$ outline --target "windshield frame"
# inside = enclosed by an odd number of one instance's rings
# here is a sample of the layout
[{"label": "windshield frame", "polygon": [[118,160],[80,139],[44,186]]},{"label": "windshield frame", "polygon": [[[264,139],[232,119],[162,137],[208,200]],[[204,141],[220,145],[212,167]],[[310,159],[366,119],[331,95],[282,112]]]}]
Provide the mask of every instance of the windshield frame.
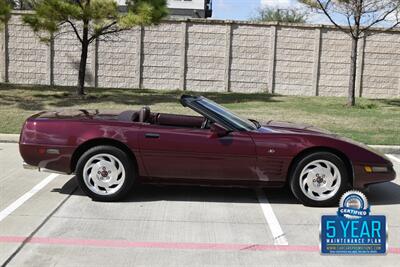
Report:
[{"label": "windshield frame", "polygon": [[226,108],[211,100],[207,98],[202,96],[196,97],[186,96],[182,96],[181,102],[185,106],[187,106],[209,119],[218,123],[225,127],[229,130],[234,131],[252,131],[258,129],[257,125],[253,122],[247,119],[243,118]]}]

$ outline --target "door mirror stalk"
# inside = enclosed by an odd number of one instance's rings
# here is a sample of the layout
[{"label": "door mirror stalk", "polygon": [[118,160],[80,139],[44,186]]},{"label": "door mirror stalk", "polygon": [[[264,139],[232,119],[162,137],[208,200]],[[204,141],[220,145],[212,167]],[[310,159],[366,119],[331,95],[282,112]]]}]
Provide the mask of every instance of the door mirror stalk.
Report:
[{"label": "door mirror stalk", "polygon": [[212,133],[212,137],[222,137],[228,135],[230,131],[226,129],[226,128],[221,125],[217,123],[213,123],[212,125],[211,123],[210,129]]}]

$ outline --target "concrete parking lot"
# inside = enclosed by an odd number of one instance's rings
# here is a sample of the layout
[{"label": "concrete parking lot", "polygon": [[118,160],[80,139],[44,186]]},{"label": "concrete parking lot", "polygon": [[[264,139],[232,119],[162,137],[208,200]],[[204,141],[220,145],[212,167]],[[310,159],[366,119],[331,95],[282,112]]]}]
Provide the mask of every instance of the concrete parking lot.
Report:
[{"label": "concrete parking lot", "polygon": [[[321,215],[335,213],[337,208],[310,208],[299,204],[287,190],[269,190],[255,191],[251,189],[170,186],[141,186],[135,189],[130,197],[123,202],[113,203],[93,202],[78,189],[73,176],[57,175],[26,170],[22,168],[17,144],[0,143],[0,263],[4,266],[181,266],[319,266],[355,266],[397,266],[400,259],[400,176],[393,182],[371,186],[367,196],[374,214],[383,214],[387,216],[389,231],[389,253],[384,256],[320,256],[319,251],[319,226]],[[400,173],[400,155],[391,155],[397,173]]]}]

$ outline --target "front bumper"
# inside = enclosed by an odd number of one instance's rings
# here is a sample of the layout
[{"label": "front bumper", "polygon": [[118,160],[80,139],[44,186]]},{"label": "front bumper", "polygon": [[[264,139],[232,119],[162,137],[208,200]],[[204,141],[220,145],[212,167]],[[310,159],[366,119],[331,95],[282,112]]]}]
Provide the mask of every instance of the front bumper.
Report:
[{"label": "front bumper", "polygon": [[354,170],[355,178],[353,186],[356,188],[361,189],[368,187],[369,185],[378,183],[387,182],[394,180],[396,177],[396,173],[392,165],[388,165],[384,166],[389,168],[387,172],[375,172],[369,173],[365,172],[364,167],[364,165],[355,165]]}]

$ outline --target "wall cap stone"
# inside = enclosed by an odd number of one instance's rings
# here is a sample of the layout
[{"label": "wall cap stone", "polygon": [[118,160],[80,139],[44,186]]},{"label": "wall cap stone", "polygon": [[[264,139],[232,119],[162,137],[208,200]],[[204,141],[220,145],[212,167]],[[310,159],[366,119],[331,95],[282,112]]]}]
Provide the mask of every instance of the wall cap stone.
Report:
[{"label": "wall cap stone", "polygon": [[[294,23],[272,22],[247,21],[239,20],[230,20],[212,19],[190,18],[169,18],[161,21],[165,22],[172,23],[188,22],[196,24],[210,24],[217,25],[234,24],[238,25],[259,26],[276,26],[298,28],[312,29],[317,28],[335,30],[339,31],[334,25],[320,24]],[[400,33],[400,27],[389,30],[382,27],[373,27],[368,31],[375,32],[396,33]],[[31,14],[34,12],[30,10],[13,10],[11,15],[20,15]],[[347,28],[346,25],[342,27]]]}]

